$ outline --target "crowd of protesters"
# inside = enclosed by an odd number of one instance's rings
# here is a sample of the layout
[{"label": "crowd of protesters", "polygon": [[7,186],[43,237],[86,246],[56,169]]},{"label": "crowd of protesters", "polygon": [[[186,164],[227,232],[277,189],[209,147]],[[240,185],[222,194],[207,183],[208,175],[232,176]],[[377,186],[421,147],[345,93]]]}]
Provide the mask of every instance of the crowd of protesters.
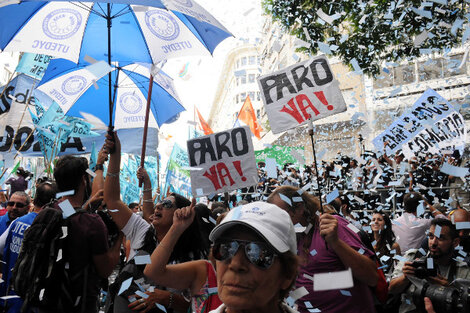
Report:
[{"label": "crowd of protesters", "polygon": [[[288,163],[271,178],[263,163],[258,164],[259,184],[236,193],[214,196],[199,203],[176,193],[154,194],[146,169],[140,168],[136,174],[143,186],[141,202],[127,204],[121,201],[120,183],[121,149],[118,136],[110,133],[99,155],[96,167],[90,172],[86,158],[63,156],[56,163],[53,178],[38,181],[32,198],[22,189],[5,196],[6,214],[0,218],[0,252],[2,256],[2,282],[0,286],[0,305],[4,312],[201,312],[227,313],[250,312],[469,312],[470,299],[457,284],[470,284],[470,244],[469,177],[452,177],[440,171],[444,162],[464,168],[469,166],[468,153],[453,152],[446,155],[426,155],[406,161],[401,153],[391,156],[366,153],[355,159],[339,155],[334,161],[319,163],[318,176],[314,166],[296,167]],[[28,254],[40,255],[33,234],[47,224],[53,212],[66,212],[70,207],[72,211],[58,236],[66,242],[52,257],[53,261],[44,260],[49,277],[34,276],[35,263],[27,263]],[[61,261],[66,274],[61,276],[50,275]],[[50,286],[50,276],[60,280],[59,288]],[[442,296],[450,291],[454,292],[451,303]],[[426,292],[430,285],[441,287],[440,291]],[[24,277],[36,277],[26,282],[18,281]]]}]

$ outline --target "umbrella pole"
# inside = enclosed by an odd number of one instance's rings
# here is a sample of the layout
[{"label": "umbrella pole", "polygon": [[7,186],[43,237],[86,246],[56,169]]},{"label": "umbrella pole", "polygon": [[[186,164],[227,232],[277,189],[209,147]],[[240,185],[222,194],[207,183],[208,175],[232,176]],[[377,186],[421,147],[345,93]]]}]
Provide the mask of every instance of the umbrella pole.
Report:
[{"label": "umbrella pole", "polygon": [[[150,77],[148,93],[147,100],[146,112],[145,117],[145,121],[143,133],[142,149],[141,156],[141,162],[140,167],[144,167],[146,148],[147,135],[149,119],[150,108],[152,91],[153,83],[153,76],[151,73]],[[143,179],[139,179],[139,187],[142,187],[143,183]]]},{"label": "umbrella pole", "polygon": [[[108,43],[108,63],[111,67],[111,16],[111,12],[110,3],[107,3],[107,18],[106,16],[107,21]],[[112,93],[112,87],[111,72],[109,72],[108,75],[108,79],[109,83],[108,84],[109,106],[109,122],[108,127],[112,127],[113,126],[112,119],[113,108]]]}]

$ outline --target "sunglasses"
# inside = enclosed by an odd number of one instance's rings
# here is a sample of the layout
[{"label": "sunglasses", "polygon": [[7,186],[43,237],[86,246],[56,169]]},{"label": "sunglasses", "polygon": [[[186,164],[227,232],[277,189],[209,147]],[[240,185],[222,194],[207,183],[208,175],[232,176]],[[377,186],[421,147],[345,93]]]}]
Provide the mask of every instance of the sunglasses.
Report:
[{"label": "sunglasses", "polygon": [[158,204],[162,205],[163,208],[170,209],[174,207],[175,206],[173,202],[172,201],[167,199],[168,200],[164,200],[157,203],[158,206]]},{"label": "sunglasses", "polygon": [[214,245],[212,250],[214,258],[219,261],[223,261],[228,260],[234,257],[241,246],[243,246],[246,258],[248,259],[250,263],[261,269],[268,269],[273,263],[277,253],[265,243],[261,242],[256,242],[241,240],[229,240],[225,241],[217,242]]},{"label": "sunglasses", "polygon": [[7,204],[7,206],[11,206],[12,207],[16,205],[17,208],[23,208],[27,205],[26,204],[19,202],[12,201],[8,201]]}]

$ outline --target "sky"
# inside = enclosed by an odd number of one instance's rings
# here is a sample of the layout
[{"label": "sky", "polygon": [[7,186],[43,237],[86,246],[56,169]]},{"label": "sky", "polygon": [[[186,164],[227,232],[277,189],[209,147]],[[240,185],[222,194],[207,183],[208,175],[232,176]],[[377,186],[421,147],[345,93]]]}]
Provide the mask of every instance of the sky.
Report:
[{"label": "sky", "polygon": [[[253,39],[259,37],[263,20],[260,0],[198,0],[196,1],[208,11],[235,36],[226,39],[217,46],[212,57],[188,57],[170,60],[165,65],[163,70],[174,79],[176,90],[186,110],[177,121],[169,125],[164,125],[161,129],[162,136],[172,135],[171,140],[160,139],[159,150],[164,162],[171,152],[172,145],[176,142],[185,149],[189,125],[187,121],[193,119],[193,107],[196,106],[206,120],[209,115],[224,62],[228,52],[240,42],[241,38]],[[183,79],[179,77],[179,73],[188,61],[188,70]]]}]

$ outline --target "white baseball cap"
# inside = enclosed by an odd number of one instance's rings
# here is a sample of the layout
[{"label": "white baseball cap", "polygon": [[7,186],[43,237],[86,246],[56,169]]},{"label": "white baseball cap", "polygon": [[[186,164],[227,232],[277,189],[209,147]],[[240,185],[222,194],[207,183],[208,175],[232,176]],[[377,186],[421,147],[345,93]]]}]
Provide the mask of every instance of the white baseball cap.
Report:
[{"label": "white baseball cap", "polygon": [[213,229],[209,236],[210,240],[214,242],[218,238],[226,231],[234,225],[244,225],[254,230],[274,248],[280,253],[284,253],[288,251],[297,254],[296,234],[290,216],[283,210],[276,205],[264,202],[254,202],[245,205],[236,207],[229,211],[220,224]]}]

